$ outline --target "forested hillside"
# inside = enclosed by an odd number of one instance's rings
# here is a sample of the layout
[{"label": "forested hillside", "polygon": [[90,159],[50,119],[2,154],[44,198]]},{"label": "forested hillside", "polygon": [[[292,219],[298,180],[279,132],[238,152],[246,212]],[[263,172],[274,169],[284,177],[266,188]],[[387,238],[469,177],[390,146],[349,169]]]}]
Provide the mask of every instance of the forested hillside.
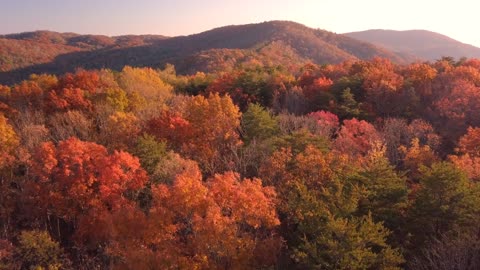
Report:
[{"label": "forested hillside", "polygon": [[0,83],[16,83],[27,78],[32,73],[44,73],[61,74],[73,71],[78,68],[94,69],[107,68],[119,71],[126,65],[141,67],[161,68],[167,63],[175,64],[180,74],[193,74],[198,71],[214,72],[261,64],[265,66],[278,65],[292,68],[296,68],[310,61],[317,64],[338,63],[346,60],[369,59],[378,56],[390,59],[397,63],[411,62],[414,58],[397,53],[345,36],[322,30],[309,28],[297,23],[285,21],[271,21],[262,23],[222,27],[193,35],[168,38],[161,36],[126,36],[114,37],[60,33],[44,31],[0,36]]},{"label": "forested hillside", "polygon": [[480,60],[458,61],[446,57],[433,63],[396,64],[387,59],[377,58],[370,61],[352,59],[338,64],[289,66],[256,64],[216,72],[179,75],[172,64],[160,69],[127,67],[118,71],[108,69],[80,70],[62,75],[42,74],[14,84],[0,86],[0,269],[480,269],[478,225],[480,209]]}]

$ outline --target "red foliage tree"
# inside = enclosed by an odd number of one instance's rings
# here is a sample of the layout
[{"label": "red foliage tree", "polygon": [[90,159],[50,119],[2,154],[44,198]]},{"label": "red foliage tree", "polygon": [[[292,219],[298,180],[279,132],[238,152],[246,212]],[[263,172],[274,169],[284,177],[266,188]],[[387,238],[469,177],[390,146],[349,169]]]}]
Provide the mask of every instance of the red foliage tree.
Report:
[{"label": "red foliage tree", "polygon": [[334,143],[334,149],[343,153],[346,153],[353,157],[357,156],[358,157],[366,156],[373,148],[372,147],[382,139],[374,126],[367,122],[363,120],[360,121],[354,118],[350,120],[344,120],[342,126]]},{"label": "red foliage tree", "polygon": [[447,131],[450,138],[455,137],[466,129],[467,126],[480,126],[480,117],[478,113],[480,110],[480,89],[474,85],[472,81],[456,80],[452,83],[452,87],[450,93],[446,94],[434,103],[436,113],[443,118],[442,125],[443,127],[449,126]]},{"label": "red foliage tree", "polygon": [[96,220],[102,213],[121,209],[132,204],[131,198],[143,187],[147,180],[147,174],[141,167],[138,159],[125,152],[115,152],[109,155],[105,147],[89,142],[83,142],[73,137],[65,141],[61,141],[57,146],[49,142],[41,145],[34,156],[32,163],[31,177],[36,180],[27,184],[31,197],[41,214],[45,214],[72,223],[77,230],[78,239],[85,237],[95,230]]},{"label": "red foliage tree", "polygon": [[339,127],[339,121],[338,117],[334,114],[330,112],[326,111],[316,111],[318,112],[313,112],[307,115],[310,117],[316,120],[318,125],[320,126],[319,131],[320,129],[320,134],[328,138],[334,135],[338,129]]}]

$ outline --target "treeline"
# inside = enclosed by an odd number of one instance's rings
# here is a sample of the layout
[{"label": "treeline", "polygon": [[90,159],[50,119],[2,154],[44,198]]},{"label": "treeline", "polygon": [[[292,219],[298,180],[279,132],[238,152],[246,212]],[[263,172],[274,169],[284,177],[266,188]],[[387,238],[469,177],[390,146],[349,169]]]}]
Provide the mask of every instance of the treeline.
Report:
[{"label": "treeline", "polygon": [[126,67],[120,72],[109,70],[79,71],[58,77],[51,75],[31,75],[30,79],[12,86],[0,86],[0,269],[445,269],[480,269],[480,183],[480,60],[459,60],[444,58],[433,63],[416,63],[401,67],[383,59],[320,66],[309,64],[297,69],[282,66],[241,68],[226,72],[180,76],[170,64],[161,70]]}]

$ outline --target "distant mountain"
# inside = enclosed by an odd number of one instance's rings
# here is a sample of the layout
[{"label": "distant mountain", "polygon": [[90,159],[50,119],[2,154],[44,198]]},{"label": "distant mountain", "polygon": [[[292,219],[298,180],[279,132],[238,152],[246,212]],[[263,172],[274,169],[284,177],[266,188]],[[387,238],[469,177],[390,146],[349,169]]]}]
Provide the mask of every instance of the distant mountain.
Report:
[{"label": "distant mountain", "polygon": [[8,71],[40,64],[50,63],[58,56],[70,53],[85,51],[91,51],[105,49],[126,48],[151,44],[158,40],[167,38],[163,36],[148,35],[138,36],[125,36],[111,37],[99,35],[80,35],[72,33],[60,33],[48,31],[36,31],[16,34],[4,35],[0,35],[0,72]]},{"label": "distant mountain", "polygon": [[441,34],[424,30],[395,31],[393,30],[366,30],[368,31],[354,32],[343,34],[346,36],[374,44],[380,46],[397,53],[414,56],[420,59],[429,60],[437,60],[444,56],[449,56],[458,59],[462,57],[473,58],[480,58],[480,48],[471,45],[465,44]]},{"label": "distant mountain", "polygon": [[319,64],[336,63],[351,59],[369,59],[376,56],[388,58],[397,63],[406,63],[414,59],[402,53],[396,53],[356,39],[322,30],[309,28],[298,23],[283,21],[272,21],[263,23],[222,27],[194,35],[167,38],[162,36],[127,36],[113,37],[42,31],[0,36],[0,83],[11,83],[23,79],[30,73],[62,73],[79,68],[104,68],[121,69],[124,65],[162,67],[167,63],[173,63],[180,73],[193,73],[197,71],[207,71],[227,70],[238,66],[253,63],[265,65],[299,65],[309,61]]}]

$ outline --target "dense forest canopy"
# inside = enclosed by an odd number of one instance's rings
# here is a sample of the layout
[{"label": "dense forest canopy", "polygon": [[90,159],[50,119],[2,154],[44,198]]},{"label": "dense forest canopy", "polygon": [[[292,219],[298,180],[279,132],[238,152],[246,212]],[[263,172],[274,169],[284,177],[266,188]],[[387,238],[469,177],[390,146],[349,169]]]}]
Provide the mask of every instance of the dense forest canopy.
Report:
[{"label": "dense forest canopy", "polygon": [[62,75],[38,74],[15,84],[0,86],[0,269],[480,269],[479,228],[480,202],[480,59],[455,59],[445,57],[437,61],[400,65],[383,58],[344,61],[338,64],[304,64],[294,68],[256,62],[222,71],[179,76],[172,64],[159,69],[126,66],[120,71],[106,69],[80,70]]}]

